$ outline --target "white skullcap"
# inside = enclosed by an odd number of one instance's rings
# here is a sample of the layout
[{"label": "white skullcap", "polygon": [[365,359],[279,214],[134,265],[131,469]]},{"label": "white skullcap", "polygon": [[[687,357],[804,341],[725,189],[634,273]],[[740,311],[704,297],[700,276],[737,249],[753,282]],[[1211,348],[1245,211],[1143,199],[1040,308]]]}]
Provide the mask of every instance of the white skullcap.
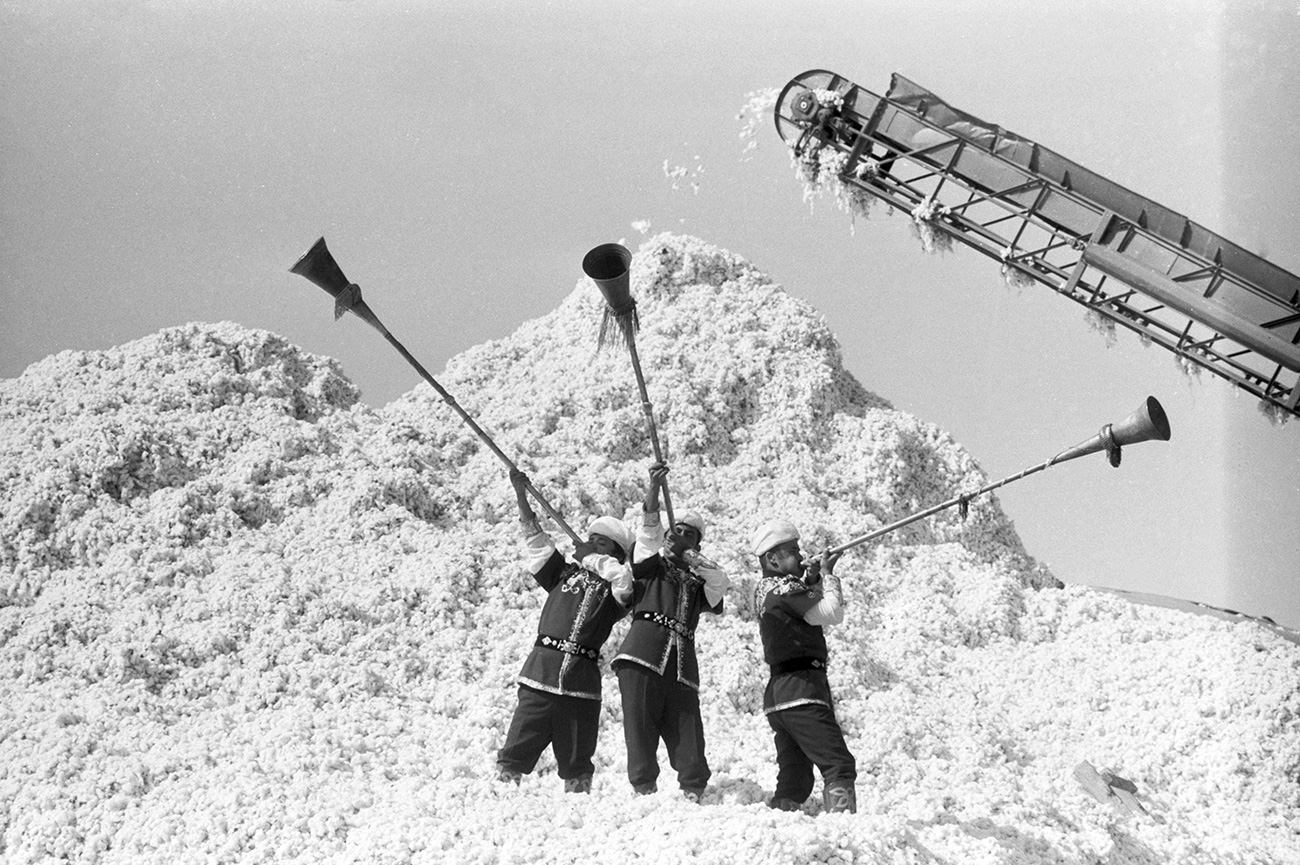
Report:
[{"label": "white skullcap", "polygon": [[690,526],[696,529],[702,539],[704,535],[705,525],[703,518],[696,511],[687,511],[687,512],[675,515],[676,523]]},{"label": "white skullcap", "polygon": [[607,537],[621,547],[626,555],[631,549],[634,538],[632,533],[623,521],[611,516],[602,516],[592,520],[588,527],[588,534],[596,533]]},{"label": "white skullcap", "polygon": [[800,534],[794,524],[787,520],[775,519],[764,523],[755,530],[752,540],[752,551],[754,555],[760,556],[777,546],[783,543],[800,538]]}]

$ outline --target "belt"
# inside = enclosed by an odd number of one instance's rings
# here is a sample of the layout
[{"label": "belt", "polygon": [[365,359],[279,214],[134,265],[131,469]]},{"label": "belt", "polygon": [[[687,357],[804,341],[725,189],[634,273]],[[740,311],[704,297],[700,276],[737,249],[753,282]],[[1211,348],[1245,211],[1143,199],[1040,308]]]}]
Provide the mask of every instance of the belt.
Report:
[{"label": "belt", "polygon": [[790,659],[770,666],[771,675],[775,675],[807,670],[826,670],[827,664],[824,660],[810,657]]},{"label": "belt", "polygon": [[665,614],[651,611],[640,611],[634,614],[634,620],[643,620],[651,622],[672,631],[688,641],[694,642],[694,631],[678,620]]},{"label": "belt", "polygon": [[535,646],[554,649],[567,654],[585,657],[594,661],[599,661],[600,657],[599,651],[582,645],[571,640],[556,638],[544,635],[539,635],[535,642]]}]

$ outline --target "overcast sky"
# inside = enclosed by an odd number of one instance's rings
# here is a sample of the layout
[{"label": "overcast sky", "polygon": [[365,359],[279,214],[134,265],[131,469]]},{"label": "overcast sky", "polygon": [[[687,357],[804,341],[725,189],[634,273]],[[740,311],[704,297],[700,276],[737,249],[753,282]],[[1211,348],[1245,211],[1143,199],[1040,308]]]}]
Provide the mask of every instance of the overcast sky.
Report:
[{"label": "overcast sky", "polygon": [[102,349],[184,322],[229,320],[274,331],[311,351],[337,357],[375,406],[417,385],[418,374],[357,318],[333,322],[328,297],[286,269],[321,234],[377,314],[435,376],[449,357],[554,308],[580,278],[581,256],[598,242],[645,239],[632,223],[692,234],[744,256],[824,314],[844,345],[846,364],[868,389],[952,433],[995,480],[1045,460],[1156,396],[1170,414],[1173,441],[1130,446],[1118,471],[1099,456],[1056,466],[997,493],[1030,551],[1068,582],[1129,588],[1225,606],[1299,627],[1300,423],[1272,426],[1249,397],[1208,374],[1189,379],[1169,353],[1122,333],[1114,346],[1087,326],[1082,309],[1041,287],[1008,289],[993,262],[968,250],[926,255],[902,218],[879,211],[851,233],[848,218],[823,201],[810,211],[768,118],[745,153],[740,113],[749,96],[812,68],[832,69],[881,94],[897,70],[964,110],[1035,140],[1297,272],[1300,127],[1300,21],[1294,3],[1122,2],[348,2],[89,2],[0,2],[0,259],[5,313],[0,328],[0,377],[63,349]]}]

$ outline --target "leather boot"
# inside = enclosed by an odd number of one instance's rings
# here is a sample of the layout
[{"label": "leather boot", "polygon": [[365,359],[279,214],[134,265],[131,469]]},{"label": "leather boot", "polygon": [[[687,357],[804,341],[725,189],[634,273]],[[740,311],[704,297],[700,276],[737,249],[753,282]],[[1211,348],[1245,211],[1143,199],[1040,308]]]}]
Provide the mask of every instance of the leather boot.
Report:
[{"label": "leather boot", "polygon": [[829,813],[843,812],[856,813],[856,793],[852,782],[835,782],[824,789],[824,810]]},{"label": "leather boot", "polygon": [[768,803],[769,808],[776,810],[791,812],[800,810],[800,804],[791,799],[784,797],[773,797]]},{"label": "leather boot", "polygon": [[564,788],[566,793],[590,793],[592,784],[592,775],[584,775],[574,778],[565,780]]}]

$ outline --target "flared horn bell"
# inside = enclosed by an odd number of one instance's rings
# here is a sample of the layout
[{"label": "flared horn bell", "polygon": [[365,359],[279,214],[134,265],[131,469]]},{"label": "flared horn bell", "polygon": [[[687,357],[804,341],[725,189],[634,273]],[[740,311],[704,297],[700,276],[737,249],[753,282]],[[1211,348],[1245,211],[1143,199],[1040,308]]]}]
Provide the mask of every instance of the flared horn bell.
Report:
[{"label": "flared horn bell", "polygon": [[336,321],[346,312],[350,311],[384,335],[389,333],[361,297],[360,287],[348,280],[326,246],[325,240],[322,236],[291,268],[290,272],[304,277],[326,291],[335,298],[334,317]]},{"label": "flared horn bell", "polygon": [[1168,441],[1172,435],[1167,417],[1160,403],[1153,397],[1148,397],[1141,406],[1118,424],[1113,425],[1111,434],[1117,445],[1125,445],[1150,440]]},{"label": "flared horn bell", "polygon": [[330,295],[336,298],[346,290],[351,283],[346,278],[327,247],[325,240],[322,236],[290,269],[290,272],[300,275],[327,291]]},{"label": "flared horn bell", "polygon": [[583,259],[582,266],[584,273],[596,283],[612,313],[617,316],[625,315],[633,309],[635,302],[630,295],[629,272],[632,256],[629,250],[617,243],[607,243],[595,247],[589,251]]},{"label": "flared horn bell", "polygon": [[1169,441],[1171,434],[1168,419],[1162,407],[1155,397],[1150,396],[1138,408],[1122,421],[1104,426],[1096,436],[1065,451],[1053,458],[1052,463],[1060,462],[1103,450],[1107,451],[1112,465],[1118,467],[1120,460],[1120,448],[1125,445],[1151,440]]}]

